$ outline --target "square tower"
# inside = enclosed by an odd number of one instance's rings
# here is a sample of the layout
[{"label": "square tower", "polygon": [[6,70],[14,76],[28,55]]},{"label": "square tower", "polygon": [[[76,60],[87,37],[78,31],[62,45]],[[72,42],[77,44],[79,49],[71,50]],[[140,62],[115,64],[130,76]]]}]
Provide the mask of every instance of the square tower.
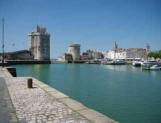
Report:
[{"label": "square tower", "polygon": [[35,32],[30,32],[28,35],[28,40],[29,50],[34,57],[35,60],[50,60],[50,33],[49,35],[46,31],[46,28],[42,28],[37,25],[36,30]]}]

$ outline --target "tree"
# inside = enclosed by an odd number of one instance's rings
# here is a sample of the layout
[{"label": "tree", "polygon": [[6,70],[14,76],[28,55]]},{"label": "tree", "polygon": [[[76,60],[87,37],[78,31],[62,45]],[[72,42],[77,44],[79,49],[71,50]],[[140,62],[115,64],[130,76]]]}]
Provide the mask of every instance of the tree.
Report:
[{"label": "tree", "polygon": [[161,58],[161,50],[158,51],[152,52],[151,51],[148,55],[148,57],[152,57],[156,59],[157,58]]}]

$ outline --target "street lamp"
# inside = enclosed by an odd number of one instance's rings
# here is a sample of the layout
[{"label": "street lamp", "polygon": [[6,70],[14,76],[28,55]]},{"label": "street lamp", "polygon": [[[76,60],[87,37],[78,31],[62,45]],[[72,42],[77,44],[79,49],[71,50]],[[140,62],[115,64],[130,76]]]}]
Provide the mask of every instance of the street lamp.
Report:
[{"label": "street lamp", "polygon": [[4,67],[4,17],[2,20],[2,67]]}]

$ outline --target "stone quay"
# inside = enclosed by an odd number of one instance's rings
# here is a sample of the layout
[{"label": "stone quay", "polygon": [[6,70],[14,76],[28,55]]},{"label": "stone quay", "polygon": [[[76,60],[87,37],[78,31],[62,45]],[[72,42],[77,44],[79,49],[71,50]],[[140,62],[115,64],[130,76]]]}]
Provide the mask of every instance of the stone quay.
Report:
[{"label": "stone quay", "polygon": [[[106,116],[96,111],[91,109],[76,101],[72,99],[68,96],[53,88],[36,79],[32,77],[13,77],[9,71],[5,68],[0,67],[0,81],[2,79],[5,81],[8,92],[8,94],[10,98],[10,110],[15,109],[11,112],[8,112],[9,118],[10,116],[9,122],[14,123],[20,122],[21,123],[117,123],[117,122]],[[33,83],[33,87],[28,89],[27,85],[27,81],[29,78],[32,79]],[[0,82],[0,84],[2,84],[2,82]]]}]

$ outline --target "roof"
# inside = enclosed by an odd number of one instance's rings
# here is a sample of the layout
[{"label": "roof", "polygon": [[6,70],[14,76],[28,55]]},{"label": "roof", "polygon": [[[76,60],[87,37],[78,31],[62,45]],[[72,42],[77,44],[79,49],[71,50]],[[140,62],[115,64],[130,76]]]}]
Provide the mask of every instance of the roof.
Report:
[{"label": "roof", "polygon": [[[15,54],[20,53],[31,52],[28,50],[19,50],[19,51],[7,52],[4,53],[6,54]],[[0,55],[2,54],[1,52]]]}]

